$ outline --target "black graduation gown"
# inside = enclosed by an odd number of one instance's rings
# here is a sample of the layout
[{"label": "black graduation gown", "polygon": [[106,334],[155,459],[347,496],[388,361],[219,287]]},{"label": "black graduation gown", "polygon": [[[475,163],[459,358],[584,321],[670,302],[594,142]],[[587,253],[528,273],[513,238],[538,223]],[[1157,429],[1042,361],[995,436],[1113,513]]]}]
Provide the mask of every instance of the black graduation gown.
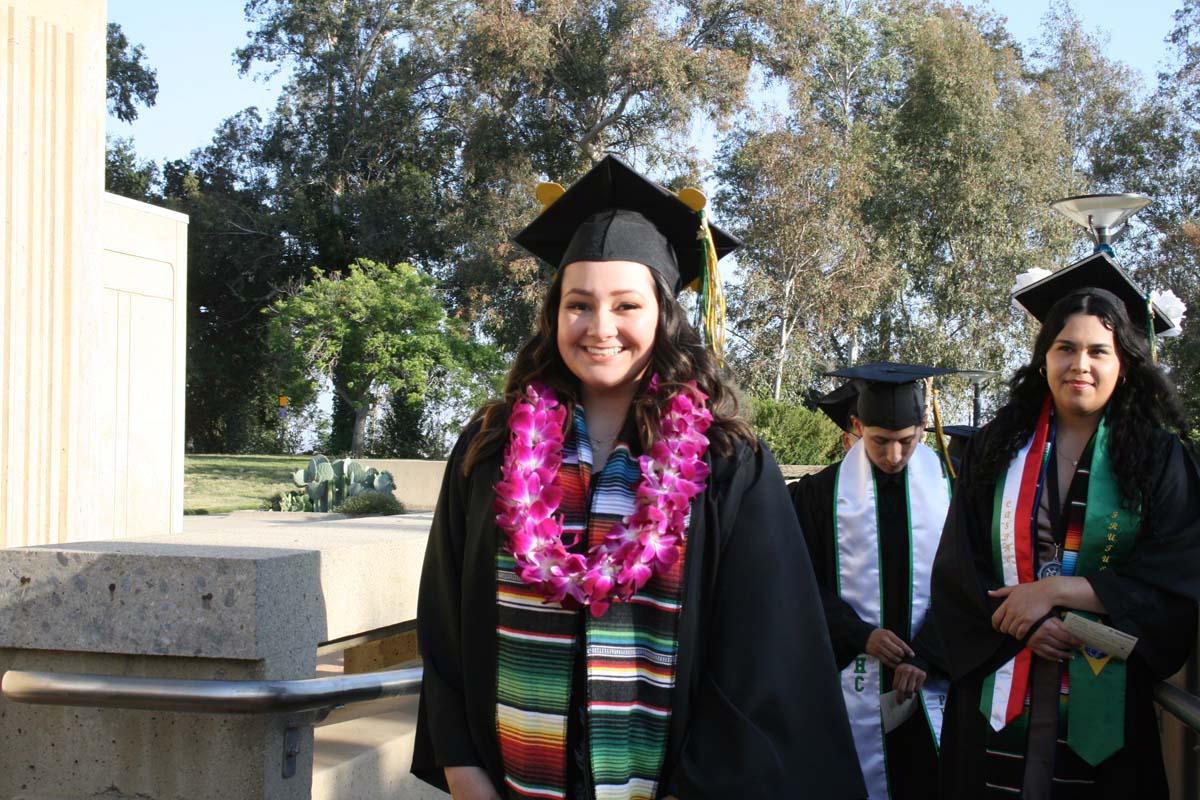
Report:
[{"label": "black graduation gown", "polygon": [[[730,458],[708,458],[712,470],[707,490],[693,500],[670,731],[659,791],[682,798],[861,798],[865,795],[820,606],[820,598],[778,467],[765,445],[754,450],[742,442]],[[494,486],[499,478],[501,453],[476,465],[469,478],[461,475],[461,463],[476,426],[461,436],[448,463],[426,551],[418,604],[418,635],[425,669],[412,769],[423,780],[445,789],[443,766],[482,766],[503,797],[503,770],[496,734],[496,553],[503,535],[495,525]]]},{"label": "black graduation gown", "polygon": [[[838,596],[834,520],[836,480],[839,463],[791,484],[789,489],[821,591],[823,606],[838,669],[843,669],[866,650],[867,638],[876,627],[862,620],[850,604]],[[945,674],[943,657],[930,610],[916,636],[910,639],[898,620],[906,619],[912,584],[907,501],[903,473],[890,476],[873,468],[879,493],[878,504],[883,571],[884,626],[910,643],[917,655],[906,660],[924,671]],[[918,713],[885,736],[889,784],[894,800],[935,797],[938,780],[938,749],[923,714]],[[891,686],[894,671],[883,668],[883,683],[885,690]]]},{"label": "black graduation gown", "polygon": [[[1140,638],[1127,664],[1124,748],[1095,767],[1095,783],[1079,786],[1056,784],[1055,797],[1059,800],[1076,797],[1098,800],[1136,797],[1146,800],[1169,797],[1151,691],[1157,683],[1182,668],[1193,647],[1197,622],[1196,600],[1200,597],[1200,483],[1195,464],[1175,436],[1159,430],[1154,439],[1156,473],[1151,503],[1152,518],[1144,521],[1128,562],[1086,577],[1109,614],[1111,625]],[[990,726],[979,709],[982,681],[1021,649],[1018,641],[991,628],[991,615],[1000,603],[987,597],[986,591],[998,587],[992,564],[991,534],[995,481],[979,476],[973,468],[990,439],[987,426],[969,444],[934,566],[932,598],[953,681],[943,727],[942,795],[947,798],[984,798],[988,762],[984,751]]]}]

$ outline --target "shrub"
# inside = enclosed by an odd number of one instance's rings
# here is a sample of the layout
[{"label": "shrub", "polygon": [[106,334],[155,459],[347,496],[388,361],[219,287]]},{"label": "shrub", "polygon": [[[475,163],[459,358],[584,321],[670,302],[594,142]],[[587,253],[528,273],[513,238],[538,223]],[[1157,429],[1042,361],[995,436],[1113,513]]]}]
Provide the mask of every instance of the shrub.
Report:
[{"label": "shrub", "polygon": [[295,512],[309,512],[314,511],[312,501],[304,490],[287,492],[278,492],[262,502],[261,510],[270,511]]},{"label": "shrub", "polygon": [[758,434],[770,448],[778,463],[793,465],[820,465],[832,463],[841,452],[840,429],[819,410],[811,410],[798,403],[755,398],[751,403],[750,422]]},{"label": "shrub", "polygon": [[390,492],[376,492],[371,491],[361,493],[349,498],[342,504],[334,508],[333,511],[351,516],[387,515],[403,514],[405,510],[403,504]]}]

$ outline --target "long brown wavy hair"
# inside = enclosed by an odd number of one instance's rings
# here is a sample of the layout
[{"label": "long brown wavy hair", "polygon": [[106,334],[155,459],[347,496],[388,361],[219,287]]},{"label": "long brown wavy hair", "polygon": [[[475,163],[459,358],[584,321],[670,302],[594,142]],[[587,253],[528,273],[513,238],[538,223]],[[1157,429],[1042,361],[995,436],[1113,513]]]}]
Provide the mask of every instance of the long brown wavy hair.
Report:
[{"label": "long brown wavy hair", "polygon": [[[633,414],[643,450],[648,450],[657,439],[658,423],[667,400],[691,380],[708,396],[708,405],[714,419],[707,433],[713,455],[732,455],[736,440],[741,439],[756,449],[757,439],[749,425],[739,414],[736,395],[721,373],[714,356],[704,345],[663,277],[651,268],[659,311],[651,360],[633,402]],[[477,412],[473,421],[481,420],[481,427],[468,449],[461,468],[465,477],[480,460],[500,451],[508,438],[507,419],[513,405],[531,382],[539,381],[553,390],[567,409],[567,426],[571,424],[575,407],[581,400],[580,382],[564,362],[557,346],[558,319],[564,269],[559,269],[554,277],[537,318],[537,329],[520,349],[507,377],[503,396],[486,404]],[[659,391],[652,395],[645,392],[646,385],[655,373],[659,378]]]}]

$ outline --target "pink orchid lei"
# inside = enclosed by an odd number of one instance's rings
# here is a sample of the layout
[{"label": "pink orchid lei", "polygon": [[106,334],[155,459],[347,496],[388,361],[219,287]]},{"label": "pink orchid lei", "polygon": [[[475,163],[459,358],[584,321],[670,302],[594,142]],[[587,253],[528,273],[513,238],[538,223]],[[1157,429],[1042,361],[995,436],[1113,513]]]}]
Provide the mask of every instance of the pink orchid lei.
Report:
[{"label": "pink orchid lei", "polygon": [[[507,536],[506,548],[515,558],[517,575],[550,601],[568,606],[588,605],[593,616],[602,616],[612,602],[627,601],[655,574],[669,568],[678,560],[691,500],[704,490],[709,470],[703,459],[709,443],[705,433],[713,421],[704,393],[691,381],[687,391],[676,393],[669,401],[660,421],[659,439],[639,461],[641,478],[636,489],[634,511],[585,554],[568,552],[574,542],[564,543],[561,515],[555,516],[564,495],[557,476],[562,462],[563,430],[566,412],[551,389],[535,382],[526,389],[525,398],[515,402],[509,421],[510,436],[496,492],[497,523]],[[657,391],[657,375],[647,389],[652,393]]]}]

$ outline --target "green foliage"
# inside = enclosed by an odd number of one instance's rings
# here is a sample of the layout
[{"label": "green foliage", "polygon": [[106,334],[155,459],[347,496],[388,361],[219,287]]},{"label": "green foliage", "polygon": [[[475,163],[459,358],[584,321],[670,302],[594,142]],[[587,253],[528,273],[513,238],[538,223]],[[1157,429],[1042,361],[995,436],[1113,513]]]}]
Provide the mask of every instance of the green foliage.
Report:
[{"label": "green foliage", "polygon": [[767,398],[757,398],[752,401],[750,421],[756,432],[770,448],[778,463],[793,465],[819,465],[831,463],[841,451],[841,430],[819,410],[811,410],[797,402],[782,402]]},{"label": "green foliage", "polygon": [[336,513],[342,513],[350,516],[393,515],[405,513],[405,507],[389,492],[377,492],[373,491],[355,495],[333,509]]},{"label": "green foliage", "polygon": [[[1146,191],[1156,197],[1117,252],[1147,286],[1172,289],[1200,309],[1200,236],[1194,210],[1200,191],[1200,0],[1183,0],[1158,90],[1148,98],[1065,1],[1052,3],[1037,48],[1025,53],[990,12],[924,0],[725,3],[712,0],[525,2],[425,0],[400,5],[367,0],[251,0],[245,5],[250,31],[237,56],[242,69],[286,70],[290,78],[274,110],[238,112],[218,128],[209,147],[162,167],[138,161],[129,142],[110,141],[106,186],[129,197],[154,197],[189,215],[187,436],[190,447],[207,453],[294,449],[297,425],[279,423],[276,397],[289,394],[292,414],[303,414],[319,379],[336,393],[328,452],[419,457],[442,456],[447,430],[459,428],[502,369],[494,349],[510,351],[530,332],[546,276],[508,238],[538,212],[531,190],[540,178],[572,181],[603,151],[627,154],[666,184],[710,177],[687,137],[705,116],[726,137],[714,168],[721,182],[716,220],[746,235],[739,262],[746,279],[730,291],[731,367],[750,394],[795,401],[825,387],[819,372],[851,360],[886,358],[1007,371],[1026,355],[1032,327],[1010,311],[1007,292],[1018,271],[1068,262],[1084,246],[1077,228],[1045,211],[1049,199],[1089,191]],[[141,52],[110,25],[109,107],[123,120],[154,100],[154,77]],[[1162,350],[1200,421],[1200,332],[1192,326]],[[743,114],[751,73],[779,83],[787,98],[779,117]],[[357,272],[377,287],[358,292]],[[337,300],[323,318],[320,302]]]},{"label": "green foliage", "polygon": [[266,345],[267,319],[260,311],[291,282],[304,274],[303,261],[284,232],[284,222],[274,204],[270,177],[262,165],[263,131],[259,114],[253,109],[234,115],[221,124],[210,145],[193,153],[187,160],[167,163],[163,170],[164,194],[169,206],[189,216],[188,261],[187,411],[185,421],[187,441],[195,451],[225,453],[294,451],[297,442],[287,436],[298,428],[294,424],[280,425],[277,397],[285,392],[277,361]]},{"label": "green foliage", "polygon": [[500,365],[495,349],[474,341],[462,323],[447,317],[435,293],[434,280],[406,264],[391,266],[363,260],[350,265],[344,272],[325,275],[316,269],[306,287],[270,306],[269,343],[276,355],[293,403],[302,404],[313,398],[320,376],[330,380],[338,397],[355,410],[355,424],[351,454],[364,453],[366,419],[386,396],[398,397],[427,411],[436,399],[468,397],[486,390],[485,378]]},{"label": "green foliage", "polygon": [[758,120],[727,139],[724,154],[722,208],[750,244],[738,262],[749,267],[746,283],[731,294],[731,318],[741,335],[732,361],[750,392],[796,400],[824,387],[819,372],[845,362],[884,359],[1003,370],[1024,354],[1026,327],[1011,311],[1007,296],[1016,274],[1031,266],[1067,260],[1073,232],[1044,212],[1045,201],[1078,188],[1061,105],[1024,67],[1021,55],[996,19],[971,11],[916,0],[912,2],[816,3],[795,9],[782,5],[764,17],[765,34],[775,47],[765,63],[789,87],[789,111],[784,119]]},{"label": "green foliage", "polygon": [[132,138],[112,137],[106,136],[105,190],[115,194],[137,200],[147,201],[157,199],[156,189],[159,182],[159,168],[153,161],[138,160]]},{"label": "green foliage", "polygon": [[109,22],[107,26],[106,47],[106,93],[109,112],[124,122],[131,122],[137,118],[138,112],[136,107],[139,103],[149,108],[155,105],[158,89],[156,71],[146,64],[142,45],[132,45],[118,24]]}]

